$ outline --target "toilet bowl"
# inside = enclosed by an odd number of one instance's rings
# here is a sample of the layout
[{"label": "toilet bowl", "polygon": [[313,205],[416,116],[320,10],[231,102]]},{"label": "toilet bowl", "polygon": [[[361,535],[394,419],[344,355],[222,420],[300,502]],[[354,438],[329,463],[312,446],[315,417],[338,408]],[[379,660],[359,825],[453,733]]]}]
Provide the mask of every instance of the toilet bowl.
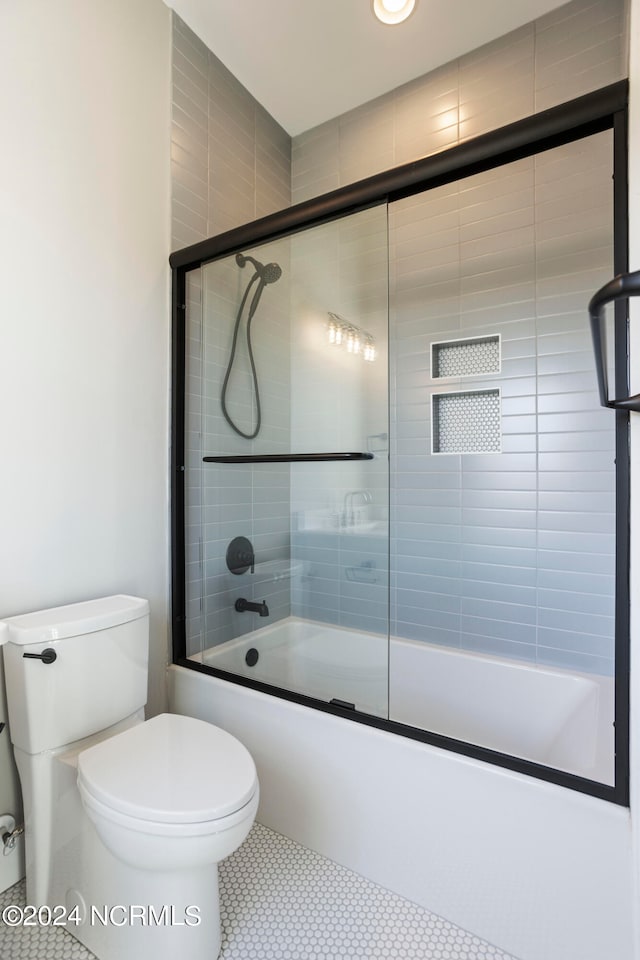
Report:
[{"label": "toilet bowl", "polygon": [[169,870],[218,862],[236,849],[245,838],[255,818],[259,794],[256,770],[248,751],[232,736],[219,728],[194,718],[165,714],[145,722],[83,751],[78,756],[78,787],[84,808],[103,843],[118,859],[140,869]]},{"label": "toilet bowl", "polygon": [[217,864],[239,846],[249,832],[257,811],[259,790],[255,766],[249,752],[230,734],[201,720],[167,713],[144,721],[147,684],[149,604],[145,599],[119,595],[15,617],[0,623],[0,643],[3,647],[10,730],[24,801],[27,902],[36,906],[64,907],[75,920],[65,927],[102,960],[216,960],[221,944]]}]

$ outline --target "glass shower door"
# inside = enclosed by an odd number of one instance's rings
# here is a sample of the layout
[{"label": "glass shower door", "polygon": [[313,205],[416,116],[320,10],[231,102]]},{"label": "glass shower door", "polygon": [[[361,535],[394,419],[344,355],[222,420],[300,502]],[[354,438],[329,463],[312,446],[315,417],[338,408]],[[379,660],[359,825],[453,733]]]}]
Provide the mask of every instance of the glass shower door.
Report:
[{"label": "glass shower door", "polygon": [[287,691],[387,717],[388,643],[388,551],[387,212],[381,206],[216,260],[201,268],[202,310],[192,310],[195,319],[187,376],[187,421],[191,446],[186,478],[193,524],[187,523],[187,551],[194,561],[187,566],[189,656],[218,669]]},{"label": "glass shower door", "polygon": [[391,297],[392,365],[396,382],[395,428],[399,455],[392,468],[393,590],[390,719],[608,784],[614,783],[614,729],[616,509],[616,429],[614,415],[600,407],[587,312],[590,295],[613,274],[613,135],[606,131],[390,204],[391,241],[395,256]]}]

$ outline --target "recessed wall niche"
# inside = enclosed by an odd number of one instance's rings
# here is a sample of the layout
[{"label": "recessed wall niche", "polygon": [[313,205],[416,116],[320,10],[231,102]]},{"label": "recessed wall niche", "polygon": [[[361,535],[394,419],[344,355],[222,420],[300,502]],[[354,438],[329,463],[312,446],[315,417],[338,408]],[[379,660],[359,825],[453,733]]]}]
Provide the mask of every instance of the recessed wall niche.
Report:
[{"label": "recessed wall niche", "polygon": [[[434,394],[431,399],[432,443],[432,454],[501,452],[500,391],[496,389],[471,389]],[[499,373],[501,368],[500,334],[431,343],[431,376],[433,380],[473,378]]]},{"label": "recessed wall niche", "polygon": [[432,441],[432,454],[444,454],[494,453],[501,451],[501,409],[499,389],[489,389],[433,394],[431,399]]},{"label": "recessed wall niche", "polygon": [[431,348],[431,378],[437,379],[474,376],[499,373],[501,364],[500,349],[500,335],[495,335],[432,343]]}]

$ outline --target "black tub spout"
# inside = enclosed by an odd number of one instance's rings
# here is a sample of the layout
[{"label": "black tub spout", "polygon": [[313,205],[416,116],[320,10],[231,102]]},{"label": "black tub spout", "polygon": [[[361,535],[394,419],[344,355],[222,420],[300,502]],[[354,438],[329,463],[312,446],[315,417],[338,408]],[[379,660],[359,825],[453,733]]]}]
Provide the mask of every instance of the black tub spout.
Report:
[{"label": "black tub spout", "polygon": [[238,598],[235,603],[235,609],[239,612],[244,612],[246,611],[258,613],[260,617],[265,617],[269,616],[269,610],[265,601],[257,602],[248,601],[244,598]]}]

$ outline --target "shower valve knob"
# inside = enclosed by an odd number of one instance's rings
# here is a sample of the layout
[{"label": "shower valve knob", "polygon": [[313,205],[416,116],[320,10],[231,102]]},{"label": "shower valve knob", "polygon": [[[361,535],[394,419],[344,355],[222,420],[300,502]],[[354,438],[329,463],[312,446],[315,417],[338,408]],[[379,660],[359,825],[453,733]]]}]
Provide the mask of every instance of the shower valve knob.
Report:
[{"label": "shower valve knob", "polygon": [[240,575],[246,572],[250,569],[252,573],[254,572],[255,556],[252,544],[248,538],[242,536],[238,536],[231,541],[227,549],[226,556],[226,564],[231,573],[236,575]]}]

